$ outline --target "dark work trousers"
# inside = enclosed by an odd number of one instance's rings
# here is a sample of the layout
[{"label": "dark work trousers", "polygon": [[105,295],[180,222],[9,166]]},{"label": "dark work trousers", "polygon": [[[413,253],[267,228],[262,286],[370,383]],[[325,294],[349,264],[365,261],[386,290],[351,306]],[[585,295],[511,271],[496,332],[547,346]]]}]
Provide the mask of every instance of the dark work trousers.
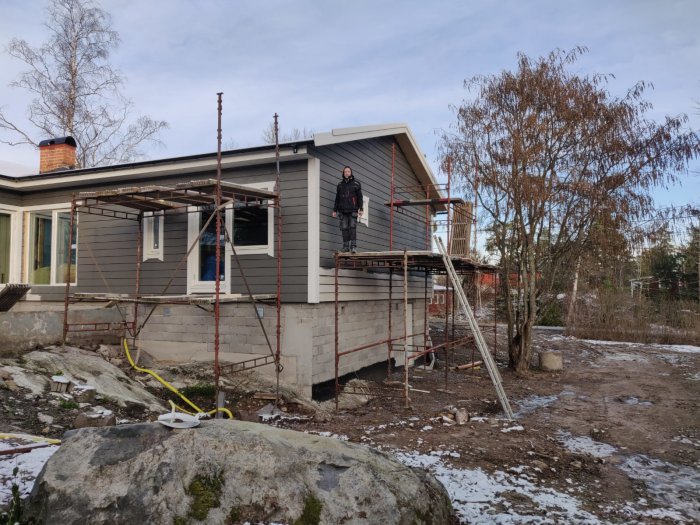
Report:
[{"label": "dark work trousers", "polygon": [[337,212],[338,218],[343,240],[343,245],[348,248],[356,246],[356,230],[358,214],[357,212]]}]

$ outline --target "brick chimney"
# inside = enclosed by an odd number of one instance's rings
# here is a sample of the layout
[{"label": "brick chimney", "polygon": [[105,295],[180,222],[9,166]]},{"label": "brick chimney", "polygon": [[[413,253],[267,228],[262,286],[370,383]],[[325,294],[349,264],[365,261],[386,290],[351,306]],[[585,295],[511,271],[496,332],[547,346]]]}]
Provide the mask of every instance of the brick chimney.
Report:
[{"label": "brick chimney", "polygon": [[40,165],[39,172],[44,173],[62,170],[74,169],[76,166],[76,142],[71,136],[51,139],[41,141],[39,145],[40,155]]}]

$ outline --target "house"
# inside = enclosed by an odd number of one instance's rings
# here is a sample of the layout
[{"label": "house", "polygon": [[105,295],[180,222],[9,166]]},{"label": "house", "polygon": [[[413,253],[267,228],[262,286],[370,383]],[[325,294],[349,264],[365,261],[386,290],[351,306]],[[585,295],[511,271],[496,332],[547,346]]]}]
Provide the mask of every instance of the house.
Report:
[{"label": "house", "polygon": [[[395,124],[338,129],[311,138],[279,145],[280,206],[227,207],[225,214],[226,230],[232,234],[234,250],[225,248],[221,271],[221,291],[228,299],[247,295],[247,286],[259,295],[277,296],[277,254],[281,245],[281,317],[280,328],[282,379],[309,392],[312,385],[334,378],[335,354],[335,252],[341,244],[337,221],[331,217],[336,185],[344,165],[351,165],[363,188],[365,216],[358,228],[358,250],[365,253],[392,250],[431,250],[427,225],[437,206],[414,206],[410,214],[394,213],[389,205],[392,187],[415,188],[415,197],[440,196],[434,176],[407,125]],[[68,287],[72,298],[94,294],[134,294],[136,264],[140,265],[139,293],[159,295],[164,291],[178,297],[211,297],[217,268],[211,256],[217,238],[209,228],[197,237],[210,211],[195,209],[187,213],[143,212],[139,221],[127,220],[126,216],[90,214],[81,195],[133,195],[146,188],[171,188],[216,178],[217,155],[210,153],[96,168],[75,169],[75,142],[70,137],[45,141],[40,146],[40,173],[23,177],[0,175],[0,287],[5,283],[28,283],[33,288],[12,311],[53,311],[59,320]],[[138,337],[138,345],[158,359],[166,361],[212,360],[214,344],[210,311],[190,304],[157,304],[136,312],[149,317]],[[386,336],[389,280],[397,292],[402,285],[401,277],[359,269],[340,269],[341,286],[338,293],[340,338],[358,345]],[[269,346],[259,325],[275,340],[276,305],[230,301],[221,305],[221,360],[235,362],[269,354]],[[276,148],[270,145],[222,152],[222,182],[249,189],[250,194],[262,202],[276,190]],[[404,333],[404,319],[410,334],[425,330],[426,278],[412,273],[408,278],[406,315],[394,315],[391,335]],[[386,359],[386,353],[367,350],[342,361],[343,374]],[[78,210],[71,234],[71,202],[74,196],[85,206]],[[101,309],[99,321],[119,314],[115,308]],[[394,310],[404,309],[403,296],[394,295]]]}]

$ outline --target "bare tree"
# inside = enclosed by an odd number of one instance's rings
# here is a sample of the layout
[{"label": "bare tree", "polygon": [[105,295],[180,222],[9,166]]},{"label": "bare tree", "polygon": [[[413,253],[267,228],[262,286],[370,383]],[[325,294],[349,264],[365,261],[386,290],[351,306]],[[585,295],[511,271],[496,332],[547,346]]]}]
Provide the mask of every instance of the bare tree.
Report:
[{"label": "bare tree", "polygon": [[49,4],[46,26],[49,33],[49,40],[38,48],[21,39],[13,38],[8,47],[9,54],[25,63],[29,67],[11,86],[26,90],[34,97],[27,110],[27,119],[32,129],[9,119],[0,107],[0,128],[6,131],[12,138],[0,140],[9,145],[30,144],[36,146],[43,139],[66,135],[72,136],[78,145],[77,160],[79,167],[88,167],[132,161],[143,155],[141,148],[148,140],[157,142],[157,135],[168,123],[145,116],[131,117],[132,102],[121,94],[124,78],[108,62],[109,54],[119,43],[118,33],[112,29],[110,15],[87,0],[55,0]]},{"label": "bare tree", "polygon": [[613,96],[606,90],[606,76],[580,76],[567,70],[586,49],[577,48],[569,52],[558,50],[535,60],[519,54],[517,72],[505,71],[497,75],[475,77],[465,82],[465,88],[475,91],[475,97],[455,108],[457,120],[453,133],[445,133],[442,142],[445,157],[449,156],[464,176],[467,188],[474,188],[478,179],[478,200],[487,220],[500,261],[508,332],[510,366],[521,373],[527,370],[531,360],[532,329],[538,316],[553,298],[553,286],[565,274],[571,275],[599,227],[624,231],[630,222],[646,215],[652,208],[650,188],[675,180],[677,174],[687,169],[688,160],[700,152],[698,135],[685,129],[687,116],[667,117],[661,124],[648,120],[645,115],[652,106],[642,98],[647,85],[638,82],[622,99]]},{"label": "bare tree", "polygon": [[[304,129],[293,128],[290,133],[281,133],[279,139],[280,143],[285,142],[291,142],[304,140],[312,138],[314,133],[313,129],[302,128]],[[261,138],[265,144],[275,144],[275,137],[274,122],[270,122],[268,126],[263,130]]]}]

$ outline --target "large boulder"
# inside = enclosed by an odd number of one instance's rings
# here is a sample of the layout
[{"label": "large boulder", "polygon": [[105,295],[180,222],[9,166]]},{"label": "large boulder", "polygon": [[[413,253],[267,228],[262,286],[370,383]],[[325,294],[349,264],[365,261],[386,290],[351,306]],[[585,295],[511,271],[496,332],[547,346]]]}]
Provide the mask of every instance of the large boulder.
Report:
[{"label": "large boulder", "polygon": [[269,522],[315,524],[452,524],[451,504],[445,489],[428,472],[403,465],[387,455],[363,446],[243,421],[213,420],[191,429],[173,430],[154,422],[103,428],[88,428],[67,432],[59,449],[47,463],[26,503],[24,516],[39,523],[83,524],[88,516],[91,524],[120,524],[145,523],[175,525],[202,523],[225,524]]}]

